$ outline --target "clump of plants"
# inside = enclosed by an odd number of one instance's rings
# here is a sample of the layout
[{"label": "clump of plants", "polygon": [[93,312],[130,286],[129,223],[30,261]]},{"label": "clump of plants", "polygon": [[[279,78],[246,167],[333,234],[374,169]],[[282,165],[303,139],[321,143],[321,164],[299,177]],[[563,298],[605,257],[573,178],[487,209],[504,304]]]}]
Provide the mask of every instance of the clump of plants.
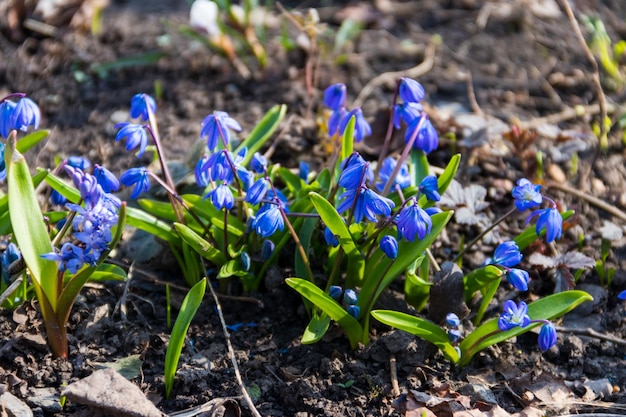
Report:
[{"label": "clump of plants", "polygon": [[[397,83],[385,145],[378,161],[368,161],[354,146],[373,132],[361,109],[348,107],[346,86],[340,83],[326,88],[322,104],[327,108],[325,124],[333,147],[329,159],[313,171],[304,162],[295,170],[273,163],[260,153],[286,114],[286,106],[274,106],[245,138],[237,137],[243,127],[225,111],[214,110],[199,123],[200,136],[206,143],[192,174],[198,191],[180,195],[171,177],[160,140],[155,99],[146,94],[138,94],[131,99],[129,122],[119,123],[115,140],[140,156],[151,148],[160,168],[159,174],[147,166],[132,167],[117,178],[105,168],[80,159],[64,160],[51,172],[41,170],[33,176],[20,154],[45,136],[35,132],[17,141],[18,132],[39,124],[37,105],[11,96],[2,101],[0,133],[6,140],[1,146],[8,192],[0,200],[6,214],[0,217],[1,234],[11,243],[3,254],[3,268],[15,272],[12,266],[21,255],[25,265],[23,283],[31,280],[43,314],[50,346],[55,356],[67,356],[66,321],[74,299],[88,279],[125,277],[124,271],[105,262],[110,250],[118,243],[124,224],[147,231],[168,242],[191,289],[174,324],[165,369],[166,394],[170,395],[187,328],[204,296],[208,279],[238,280],[246,292],[259,290],[269,266],[293,267],[294,274],[284,282],[300,294],[311,319],[303,332],[302,343],[319,343],[334,321],[342,328],[352,348],[369,343],[371,318],[417,335],[437,345],[449,361],[465,366],[478,351],[540,326],[539,347],[546,351],[558,341],[553,321],[591,297],[582,291],[566,290],[527,304],[521,294],[528,290],[529,273],[517,267],[524,251],[538,238],[552,244],[560,239],[564,221],[573,213],[560,211],[557,204],[528,179],[520,179],[512,193],[517,211],[530,211],[526,230],[499,245],[490,261],[479,269],[463,271],[460,286],[467,312],[455,305],[437,322],[395,311],[375,310],[376,302],[392,282],[404,276],[406,300],[417,309],[442,300],[431,299],[432,273],[441,269],[430,249],[454,215],[454,211],[438,203],[452,182],[462,157],[454,154],[436,177],[427,156],[439,147],[438,133],[424,110],[425,91],[417,81],[402,77]],[[504,302],[501,316],[484,320],[500,285],[510,285],[519,291],[517,299]],[[399,156],[386,155],[393,130],[405,125],[405,146]],[[47,212],[48,203],[40,205],[35,188],[45,180],[52,188],[51,200],[58,211]],[[129,198],[138,199],[139,209],[128,207],[113,194],[121,186],[133,188]],[[139,198],[155,184],[167,191],[168,201]],[[6,300],[10,304],[28,298],[28,289],[20,288]],[[476,329],[468,334],[463,331],[464,320],[471,320]],[[280,264],[285,255],[294,248],[292,265]],[[65,172],[72,183],[59,178]],[[455,261],[462,266],[462,251]],[[470,304],[477,294],[479,303]]]}]

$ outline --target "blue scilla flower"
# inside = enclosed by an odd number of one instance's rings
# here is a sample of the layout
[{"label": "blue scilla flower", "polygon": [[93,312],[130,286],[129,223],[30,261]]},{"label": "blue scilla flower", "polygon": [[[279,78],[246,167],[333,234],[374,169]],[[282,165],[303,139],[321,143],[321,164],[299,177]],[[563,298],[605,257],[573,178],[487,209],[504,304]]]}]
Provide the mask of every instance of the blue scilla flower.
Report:
[{"label": "blue scilla flower", "polygon": [[520,249],[515,241],[511,240],[512,241],[506,241],[500,244],[496,249],[494,253],[494,257],[490,259],[488,263],[505,267],[510,268],[515,266],[521,262],[523,256],[520,252]]},{"label": "blue scilla flower", "polygon": [[251,263],[251,259],[250,256],[246,251],[242,251],[240,255],[240,259],[241,265],[245,272],[250,270]]},{"label": "blue scilla flower", "polygon": [[514,287],[518,290],[523,291],[528,291],[528,285],[530,278],[528,272],[524,270],[515,268],[511,268],[507,270],[506,277],[507,281]]},{"label": "blue scilla flower", "polygon": [[228,210],[232,209],[234,202],[234,197],[230,188],[226,183],[222,183],[213,190],[209,192],[205,198],[210,198],[214,206],[219,210],[224,208]]},{"label": "blue scilla flower", "polygon": [[16,103],[9,100],[4,101],[0,102],[0,135],[5,138],[8,138],[8,136],[13,129],[12,122],[12,115],[14,110],[16,106]]},{"label": "blue scilla flower", "polygon": [[261,246],[261,259],[264,261],[268,261],[266,260],[270,259],[275,249],[275,243],[270,240],[264,240]]},{"label": "blue scilla flower", "polygon": [[380,243],[380,247],[383,252],[388,258],[396,260],[398,253],[398,242],[393,236],[387,235],[381,239]]},{"label": "blue scilla flower", "polygon": [[61,206],[65,205],[67,203],[67,199],[61,194],[57,191],[53,189],[50,195],[50,200],[51,204]]},{"label": "blue scilla flower", "polygon": [[5,153],[5,146],[1,141],[0,143],[0,182],[3,182],[6,178],[6,170],[5,157],[4,159]]},{"label": "blue scilla flower", "polygon": [[342,107],[341,108],[334,110],[329,117],[327,124],[328,133],[330,137],[333,137],[335,134],[340,133],[340,126],[342,121],[347,113],[347,110]]},{"label": "blue scilla flower", "polygon": [[14,243],[10,242],[2,254],[0,258],[2,273],[2,281],[6,283],[10,282],[11,275],[9,272],[9,268],[13,263],[21,258],[21,253],[18,248]]},{"label": "blue scilla flower", "polygon": [[418,205],[414,198],[400,211],[400,212],[396,219],[397,228],[400,236],[412,242],[415,240],[416,236],[421,240],[432,230],[432,220],[429,214]]},{"label": "blue scilla flower", "polygon": [[242,130],[241,126],[237,121],[229,116],[228,113],[221,111],[215,111],[214,113],[205,117],[201,124],[200,138],[206,138],[207,142],[207,146],[210,151],[213,151],[216,147],[221,137],[223,142],[226,146],[230,141],[229,129],[238,132]]},{"label": "blue scilla flower", "polygon": [[428,200],[438,202],[436,201],[440,201],[441,197],[438,188],[438,181],[436,177],[432,175],[428,175],[422,180],[419,186],[419,190],[426,196]]},{"label": "blue scilla flower", "polygon": [[284,220],[281,211],[278,205],[274,203],[265,203],[259,210],[253,223],[253,227],[257,234],[258,234],[262,237],[267,237],[273,235],[278,230],[282,231],[284,228]]},{"label": "blue scilla flower", "polygon": [[348,306],[351,305],[355,305],[358,301],[358,296],[356,292],[352,289],[346,289],[343,295],[343,301],[344,305]]},{"label": "blue scilla flower", "polygon": [[149,171],[144,167],[140,167],[138,168],[132,168],[123,173],[120,177],[120,181],[124,186],[128,187],[134,185],[134,188],[130,196],[131,199],[137,198],[140,194],[149,190],[150,186]]},{"label": "blue scilla flower", "polygon": [[327,244],[328,245],[333,247],[337,247],[339,244],[338,236],[334,234],[330,228],[326,227],[324,231],[324,237]]},{"label": "blue scilla flower", "polygon": [[334,285],[329,288],[329,296],[334,299],[337,300],[339,300],[343,292],[343,290],[341,286]]},{"label": "blue scilla flower", "polygon": [[[413,148],[420,150],[427,154],[438,148],[438,135],[436,130],[425,114],[419,118],[414,119],[409,125],[406,131],[405,138],[405,142],[408,143],[412,137],[416,129],[419,128],[415,142],[414,140]],[[425,118],[421,124],[421,117]]]},{"label": "blue scilla flower", "polygon": [[530,318],[528,315],[527,303],[521,301],[518,306],[513,300],[509,300],[504,303],[503,310],[498,320],[498,326],[501,331],[506,331],[516,327],[526,327],[530,322]]},{"label": "blue scilla flower", "polygon": [[324,98],[323,102],[325,106],[333,110],[337,110],[345,107],[346,98],[347,94],[347,90],[345,84],[341,83],[337,83],[326,88],[324,94]]},{"label": "blue scilla flower", "polygon": [[299,163],[299,178],[303,180],[306,184],[308,182],[308,178],[310,170],[310,169],[309,165],[305,162],[301,161]]},{"label": "blue scilla flower", "polygon": [[59,253],[53,252],[41,255],[42,258],[53,261],[58,262],[58,270],[63,272],[67,270],[71,273],[74,274],[81,269],[85,262],[82,248],[79,247],[71,243],[64,243]]},{"label": "blue scilla flower", "polygon": [[340,197],[341,202],[337,208],[338,212],[342,213],[353,208],[353,218],[356,223],[362,222],[363,216],[373,223],[377,221],[376,216],[381,215],[386,217],[390,215],[392,209],[395,205],[392,200],[379,195],[367,187],[364,186],[357,189],[345,191]]},{"label": "blue scilla flower", "polygon": [[449,329],[447,332],[448,338],[450,342],[450,343],[455,344],[460,341],[462,337],[462,333],[460,330],[456,329]]},{"label": "blue scilla flower", "polygon": [[533,211],[526,221],[527,225],[533,218],[537,217],[536,230],[537,235],[539,236],[542,230],[545,230],[546,243],[550,243],[557,239],[560,239],[562,232],[563,219],[557,208],[552,207]]},{"label": "blue scilla flower", "polygon": [[345,114],[340,122],[339,131],[342,136],[351,118],[355,116],[354,136],[353,136],[356,142],[360,142],[367,136],[371,135],[372,130],[370,124],[366,120],[363,115],[361,108],[356,108]]},{"label": "blue scilla flower", "polygon": [[141,120],[145,121],[149,119],[148,108],[152,114],[155,114],[157,110],[157,106],[155,100],[149,95],[144,93],[140,93],[133,96],[131,100],[130,109],[130,114],[132,118],[141,118]]},{"label": "blue scilla flower", "polygon": [[10,116],[10,122],[12,129],[24,131],[28,130],[28,126],[33,126],[36,130],[39,126],[41,115],[40,109],[37,104],[29,98],[23,96],[17,103]]},{"label": "blue scilla flower", "polygon": [[264,173],[268,163],[268,160],[263,155],[258,152],[256,152],[253,156],[251,160],[251,169],[256,173]]},{"label": "blue scilla flower", "polygon": [[346,310],[353,318],[358,319],[359,319],[361,310],[360,311],[360,307],[357,305],[351,305],[347,307]]},{"label": "blue scilla flower", "polygon": [[265,198],[270,187],[269,181],[265,178],[259,178],[248,190],[244,201],[254,205],[258,204]]},{"label": "blue scilla flower", "polygon": [[109,193],[117,191],[120,187],[120,183],[116,176],[110,171],[106,168],[96,164],[94,167],[94,175],[100,185],[105,193]]},{"label": "blue scilla flower", "polygon": [[[376,183],[376,188],[381,191],[383,190],[385,186],[397,165],[397,161],[392,157],[387,157],[383,162],[379,174],[380,181]],[[407,163],[403,163],[400,169],[394,179],[391,186],[393,187],[396,185],[403,189],[411,185],[411,178]]]},{"label": "blue scilla flower", "polygon": [[550,322],[543,324],[540,330],[538,338],[538,345],[542,351],[546,351],[556,344],[557,340],[557,332],[555,326]]},{"label": "blue scilla flower", "polygon": [[514,203],[516,207],[519,211],[524,211],[528,209],[537,207],[541,205],[543,198],[540,192],[542,186],[537,184],[533,184],[530,180],[523,178],[517,181],[517,186],[514,187],[512,191],[512,195],[515,200]]},{"label": "blue scilla flower", "polygon": [[338,184],[346,189],[355,189],[364,185],[367,180],[371,181],[373,177],[373,173],[368,163],[363,159],[361,155],[356,152],[343,160],[340,166],[342,172]]},{"label": "blue scilla flower", "polygon": [[197,185],[201,187],[206,187],[210,182],[209,170],[207,169],[207,165],[209,158],[209,156],[205,154],[201,159],[199,159],[195,166],[194,171],[194,177]]},{"label": "blue scilla flower", "polygon": [[67,158],[67,164],[72,167],[81,169],[81,170],[85,171],[91,168],[92,164],[91,163],[87,158],[80,156],[71,156]]},{"label": "blue scilla flower", "polygon": [[622,300],[626,300],[626,290],[623,290],[625,291],[621,291],[618,295],[618,298]]},{"label": "blue scilla flower", "polygon": [[456,328],[460,326],[461,322],[458,316],[454,313],[448,313],[446,316],[445,322],[447,326],[452,328]]},{"label": "blue scilla flower", "polygon": [[145,126],[126,122],[123,122],[116,125],[115,128],[120,129],[117,134],[115,140],[119,141],[125,138],[126,142],[125,148],[128,151],[134,150],[135,148],[140,147],[137,156],[139,158],[143,156],[146,147],[148,143],[148,135]]},{"label": "blue scilla flower", "polygon": [[424,99],[425,95],[425,91],[422,85],[418,82],[410,78],[402,77],[400,80],[399,91],[399,95],[401,99],[405,102],[418,102]]},{"label": "blue scilla flower", "polygon": [[423,107],[421,104],[414,102],[407,102],[398,104],[394,107],[393,120],[394,125],[397,130],[401,127],[401,121],[404,121],[407,126],[411,124],[415,120],[419,118],[423,112]]}]

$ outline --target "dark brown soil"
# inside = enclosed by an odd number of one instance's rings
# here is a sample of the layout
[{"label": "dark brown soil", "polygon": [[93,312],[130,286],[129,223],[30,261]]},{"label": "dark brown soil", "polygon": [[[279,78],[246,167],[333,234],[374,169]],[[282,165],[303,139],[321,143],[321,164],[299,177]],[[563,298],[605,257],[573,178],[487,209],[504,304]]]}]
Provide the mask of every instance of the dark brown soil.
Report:
[{"label": "dark brown soil", "polygon": [[[0,97],[15,91],[27,92],[42,107],[44,126],[53,130],[31,164],[51,168],[55,156],[84,155],[118,173],[141,162],[114,141],[114,126],[136,92],[154,93],[155,83],[163,87],[157,116],[169,159],[184,160],[198,137],[201,119],[214,110],[228,111],[249,132],[268,109],[279,103],[287,103],[290,123],[284,127],[273,159],[294,168],[301,159],[316,165],[324,156],[315,119],[323,89],[334,82],[346,82],[351,102],[371,79],[385,72],[405,71],[430,58],[427,49],[436,34],[439,38],[432,67],[417,78],[427,89],[430,114],[441,134],[456,133],[456,142],[444,139],[430,162],[443,167],[455,151],[462,150],[464,160],[457,179],[464,184],[480,184],[487,189],[485,214],[492,221],[511,207],[510,191],[517,178],[534,175],[536,150],[543,151],[547,189],[565,207],[576,210],[575,224],[557,245],[562,253],[577,247],[582,232],[583,253],[598,259],[604,220],[623,226],[625,222],[568,191],[567,187],[584,191],[622,211],[626,209],[626,172],[620,131],[611,131],[609,150],[596,157],[597,142],[589,127],[597,118],[591,109],[583,117],[562,119],[541,130],[528,148],[515,150],[497,131],[497,122],[529,124],[577,105],[588,106],[597,102],[591,67],[558,1],[492,1],[467,0],[396,2],[322,2],[319,13],[326,30],[319,34],[323,47],[312,96],[306,91],[304,51],[284,52],[275,41],[269,42],[271,62],[245,81],[226,60],[197,45],[175,29],[187,20],[188,6],[185,1],[115,1],[104,11],[103,32],[95,36],[60,25],[54,38],[26,30],[0,35]],[[371,345],[352,350],[337,328],[317,345],[302,345],[299,338],[308,320],[300,299],[285,283],[267,282],[260,293],[222,300],[227,324],[243,324],[230,334],[245,384],[262,416],[378,416],[403,415],[393,408],[392,367],[402,392],[413,390],[463,403],[466,397],[477,414],[500,407],[505,415],[535,408],[551,415],[586,412],[626,414],[625,307],[615,296],[626,287],[626,239],[614,240],[608,265],[617,269],[612,288],[604,289],[593,271],[584,272],[580,282],[597,300],[560,323],[559,346],[542,355],[532,333],[483,352],[466,368],[456,369],[423,340],[374,324]],[[91,374],[100,364],[139,354],[142,373],[132,380],[167,414],[217,398],[241,395],[226,350],[225,338],[211,300],[207,297],[190,328],[172,398],[164,399],[163,366],[169,332],[166,326],[164,281],[172,284],[175,308],[185,295],[184,281],[164,251],[152,258],[126,241],[118,258],[126,263],[142,258],[129,289],[127,320],[115,309],[125,286],[119,283],[95,283],[84,290],[70,317],[70,360],[53,360],[41,335],[42,324],[33,301],[13,311],[0,310],[0,382],[42,416],[70,416],[85,407],[69,403],[65,408],[36,399],[47,391],[57,396],[62,386]],[[363,150],[374,155],[384,134],[395,78],[374,88],[361,104],[375,131]],[[575,14],[601,16],[613,41],[626,38],[626,3],[617,0],[590,2],[571,1]],[[433,250],[440,262],[450,259],[462,235],[468,242],[479,230],[454,223]],[[335,39],[330,34],[347,15],[364,19],[364,30],[338,53],[331,50]],[[528,300],[554,291],[552,274],[526,263],[533,279]],[[99,65],[152,52],[163,54],[158,61],[95,72]],[[402,297],[403,283],[396,283],[378,306],[406,310]],[[467,267],[476,267],[493,251],[493,244],[483,243],[465,257]],[[572,171],[571,156],[559,158],[568,144],[578,146],[579,170]],[[487,119],[486,130],[460,115],[481,110]],[[499,231],[503,237],[511,236],[524,225],[521,217]],[[622,104],[625,90],[607,91],[610,103]],[[306,1],[285,4],[300,10],[321,5]],[[451,408],[432,411],[437,415],[459,415]],[[510,291],[502,289],[497,299],[511,298]],[[595,389],[608,382],[609,390]],[[289,269],[276,273],[288,277]]]}]

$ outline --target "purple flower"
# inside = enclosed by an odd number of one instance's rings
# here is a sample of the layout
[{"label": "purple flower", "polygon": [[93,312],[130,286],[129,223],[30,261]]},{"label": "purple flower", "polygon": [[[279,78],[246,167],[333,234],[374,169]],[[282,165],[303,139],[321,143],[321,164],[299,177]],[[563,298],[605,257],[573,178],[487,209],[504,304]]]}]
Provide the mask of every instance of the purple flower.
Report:
[{"label": "purple flower", "polygon": [[421,182],[419,188],[420,192],[426,195],[427,199],[435,202],[440,201],[441,197],[438,191],[438,182],[436,177],[432,175],[424,177]]},{"label": "purple flower", "polygon": [[119,181],[115,175],[110,171],[106,168],[96,164],[94,167],[94,175],[100,185],[105,193],[109,193],[117,191],[119,189],[120,185]]},{"label": "purple flower", "polygon": [[342,170],[338,184],[348,190],[358,188],[364,185],[367,180],[373,178],[373,173],[370,168],[368,163],[361,157],[361,155],[355,152],[343,161],[340,166]]},{"label": "purple flower", "polygon": [[234,197],[230,188],[227,184],[223,183],[219,185],[214,189],[207,194],[206,198],[210,198],[214,206],[219,210],[225,208],[228,210],[232,209],[234,202]]},{"label": "purple flower", "polygon": [[[385,185],[388,181],[394,170],[396,168],[397,162],[393,157],[387,157],[383,162],[382,166],[379,173],[380,182],[377,182],[376,187],[381,191],[383,190]],[[406,163],[403,163],[402,166],[393,180],[392,187],[396,185],[400,186],[400,188],[405,188],[411,185],[411,181],[410,172]]]},{"label": "purple flower", "polygon": [[404,103],[398,104],[394,107],[393,120],[395,128],[398,129],[401,127],[401,120],[403,120],[408,126],[415,120],[422,116],[423,108],[421,104],[414,102],[406,102]]},{"label": "purple flower", "polygon": [[333,110],[337,110],[341,108],[345,107],[346,97],[347,93],[345,84],[339,83],[327,87],[324,93],[324,98],[323,102],[325,106]]},{"label": "purple flower", "polygon": [[7,100],[6,100],[0,103],[0,135],[5,138],[8,138],[8,136],[13,129],[12,122],[12,115],[17,103]]},{"label": "purple flower", "polygon": [[542,185],[534,184],[526,178],[522,178],[517,181],[517,186],[513,188],[512,195],[515,200],[514,203],[516,207],[520,211],[524,211],[531,208],[538,207],[542,202],[543,198],[540,192]]},{"label": "purple flower", "polygon": [[515,268],[510,268],[512,269],[508,269],[506,276],[507,281],[517,289],[521,291],[528,291],[529,275],[527,271]]},{"label": "purple flower", "polygon": [[409,241],[413,242],[416,236],[421,240],[432,230],[432,220],[427,212],[422,209],[413,198],[412,203],[408,203],[401,211],[396,220],[398,231],[401,237],[405,238]]},{"label": "purple flower", "polygon": [[18,101],[10,116],[10,124],[12,128],[17,130],[26,131],[28,127],[32,125],[36,130],[39,126],[41,117],[41,113],[39,108],[35,102],[25,96]]},{"label": "purple flower", "polygon": [[364,117],[361,108],[356,108],[347,113],[342,119],[339,127],[339,131],[342,136],[351,118],[355,116],[354,136],[355,142],[360,142],[367,136],[371,135],[372,131],[371,127]]},{"label": "purple flower", "polygon": [[501,243],[496,249],[494,253],[494,257],[488,262],[491,264],[497,265],[509,268],[515,266],[520,263],[522,259],[522,255],[516,242],[512,240]]},{"label": "purple flower", "polygon": [[[420,130],[418,131],[416,140],[414,141],[413,148],[420,150],[427,154],[438,148],[438,135],[436,130],[428,118],[426,118],[421,125]],[[428,117],[424,115],[419,118],[414,119],[407,128],[405,136],[405,142],[408,143],[413,135],[415,130],[420,126],[421,117]]]},{"label": "purple flower", "polygon": [[362,221],[365,216],[370,222],[377,222],[376,215],[390,216],[392,209],[395,205],[392,200],[379,195],[367,187],[361,187],[354,190],[348,190],[340,196],[341,202],[337,208],[338,212],[342,213],[354,207],[353,217],[355,222],[358,223]]},{"label": "purple flower", "polygon": [[284,228],[284,220],[281,211],[277,204],[271,203],[265,203],[259,210],[253,223],[253,227],[257,234],[258,234],[262,237],[267,237],[273,235],[278,230],[282,231]]},{"label": "purple flower", "polygon": [[424,99],[425,95],[425,91],[422,85],[418,82],[412,79],[403,77],[400,80],[399,91],[399,95],[404,102],[418,102]]},{"label": "purple flower", "polygon": [[387,235],[381,239],[380,243],[380,247],[387,257],[391,259],[396,259],[398,254],[398,242],[393,236]]},{"label": "purple flower", "polygon": [[536,234],[539,236],[544,229],[545,231],[546,242],[550,243],[557,239],[561,239],[563,219],[557,208],[552,207],[533,211],[527,220],[527,224],[535,217],[537,217],[536,228]]},{"label": "purple flower", "polygon": [[221,111],[217,111],[205,117],[201,124],[200,138],[206,138],[207,142],[207,146],[210,151],[213,151],[216,147],[220,138],[226,146],[230,142],[229,129],[233,130],[237,132],[241,131],[242,129],[239,123],[228,115],[228,113]]},{"label": "purple flower", "polygon": [[339,241],[337,235],[333,234],[333,233],[330,228],[326,227],[325,231],[324,232],[324,237],[327,244],[328,245],[333,247],[337,247],[339,245]]},{"label": "purple flower", "polygon": [[85,262],[83,251],[80,247],[70,243],[64,243],[59,253],[53,252],[41,255],[42,258],[49,260],[54,261],[59,263],[58,268],[59,271],[64,271],[69,270],[73,274],[74,274],[81,269]]},{"label": "purple flower", "polygon": [[155,114],[157,110],[156,101],[149,95],[144,93],[140,93],[133,96],[131,100],[130,109],[130,114],[132,118],[141,118],[141,120],[145,121],[149,119],[148,108],[152,114]]},{"label": "purple flower", "polygon": [[555,326],[552,323],[548,322],[541,327],[540,332],[538,338],[538,345],[542,351],[546,351],[556,344],[557,340],[557,334]]},{"label": "purple flower", "polygon": [[251,204],[255,205],[260,203],[265,197],[270,187],[269,181],[265,178],[259,178],[248,190],[245,199],[245,201]]},{"label": "purple flower", "polygon": [[251,169],[256,173],[264,173],[265,169],[266,168],[268,163],[267,159],[263,155],[258,152],[256,152],[253,156],[251,162]]},{"label": "purple flower", "polygon": [[120,177],[120,181],[124,186],[128,187],[134,184],[134,188],[130,196],[131,199],[137,198],[140,194],[149,190],[150,186],[149,171],[144,167],[140,167],[138,168],[132,168],[123,173]]},{"label": "purple flower", "polygon": [[123,122],[116,125],[115,128],[120,128],[116,136],[115,140],[118,141],[125,138],[127,142],[125,146],[127,151],[131,151],[138,147],[140,148],[137,154],[138,159],[142,157],[148,142],[148,135],[144,126],[143,125],[133,124],[127,122]]},{"label": "purple flower", "polygon": [[506,331],[516,327],[526,327],[530,322],[530,317],[528,316],[526,303],[522,301],[517,306],[513,300],[509,300],[505,302],[503,310],[498,320],[498,326],[501,331]]}]

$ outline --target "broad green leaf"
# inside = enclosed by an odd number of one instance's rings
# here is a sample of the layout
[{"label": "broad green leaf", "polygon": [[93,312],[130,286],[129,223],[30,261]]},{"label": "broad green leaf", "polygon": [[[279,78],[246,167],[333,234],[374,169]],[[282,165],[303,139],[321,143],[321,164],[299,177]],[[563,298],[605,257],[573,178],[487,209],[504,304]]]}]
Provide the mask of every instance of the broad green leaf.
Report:
[{"label": "broad green leaf", "polygon": [[172,392],[176,370],[182,350],[187,332],[193,318],[202,302],[206,290],[207,280],[208,279],[204,278],[192,287],[184,299],[179,313],[173,327],[165,358],[164,376],[166,391],[166,396],[168,399]]},{"label": "broad green leaf", "polygon": [[130,226],[140,229],[168,242],[172,245],[179,246],[180,244],[180,238],[174,234],[170,225],[154,216],[142,210],[131,207],[127,207],[127,218],[126,223]]},{"label": "broad green leaf", "polygon": [[327,314],[323,313],[319,315],[314,313],[303,333],[301,340],[301,344],[311,344],[316,343],[321,340],[326,333],[329,327],[331,319]]},{"label": "broad green leaf", "polygon": [[103,263],[97,267],[97,268],[90,276],[90,281],[105,281],[109,280],[120,281],[124,281],[128,278],[125,270],[116,265],[105,263]]},{"label": "broad green leaf", "polygon": [[23,154],[30,149],[36,145],[48,136],[51,130],[37,130],[25,136],[18,141],[17,140],[16,148],[19,152]]},{"label": "broad green leaf", "polygon": [[[463,353],[460,363],[462,366],[467,365],[473,356],[480,351],[489,346],[506,340],[513,337],[527,332],[542,323],[534,323],[524,328],[517,327],[504,332],[499,331],[498,324],[498,317],[488,321],[476,329],[461,342],[460,347]],[[589,294],[583,291],[573,290],[550,295],[534,302],[528,305],[528,314],[532,320],[549,320],[560,317],[586,301],[592,301],[593,299]]]},{"label": "broad green leaf", "polygon": [[390,326],[404,331],[419,337],[432,343],[440,349],[448,359],[455,363],[459,360],[458,354],[454,347],[449,341],[446,331],[439,326],[427,320],[401,312],[389,310],[375,310],[370,313],[375,319]]},{"label": "broad green leaf", "polygon": [[475,293],[491,283],[502,278],[506,273],[504,269],[495,265],[486,265],[486,266],[476,269],[467,274],[464,278],[465,296],[467,302],[471,299]]},{"label": "broad green leaf", "polygon": [[287,278],[285,282],[321,310],[342,327],[348,338],[352,347],[355,348],[361,340],[363,331],[364,331],[358,321],[348,314],[347,311],[332,298],[313,283],[300,278]]},{"label": "broad green leaf", "polygon": [[411,185],[418,187],[421,183],[424,178],[429,175],[430,168],[426,153],[421,150],[413,148],[410,153],[410,163],[412,175]]},{"label": "broad green leaf", "polygon": [[356,116],[352,116],[348,122],[343,134],[342,139],[341,157],[341,161],[337,161],[339,162],[343,161],[353,153],[354,132],[356,120]]},{"label": "broad green leaf", "polygon": [[222,252],[213,246],[190,228],[188,226],[178,223],[174,223],[174,228],[181,238],[202,256],[217,265],[223,265],[226,261],[226,257]]},{"label": "broad green leaf", "polygon": [[238,153],[243,147],[247,147],[248,151],[244,159],[241,163],[242,166],[247,165],[252,158],[255,152],[259,150],[263,145],[271,136],[278,127],[286,114],[287,106],[283,104],[284,105],[277,105],[271,108],[243,142],[238,146],[234,153]]},{"label": "broad green leaf", "polygon": [[239,259],[231,259],[223,264],[220,268],[217,277],[218,279],[227,278],[232,276],[243,277],[249,275],[249,272],[244,269]]}]

